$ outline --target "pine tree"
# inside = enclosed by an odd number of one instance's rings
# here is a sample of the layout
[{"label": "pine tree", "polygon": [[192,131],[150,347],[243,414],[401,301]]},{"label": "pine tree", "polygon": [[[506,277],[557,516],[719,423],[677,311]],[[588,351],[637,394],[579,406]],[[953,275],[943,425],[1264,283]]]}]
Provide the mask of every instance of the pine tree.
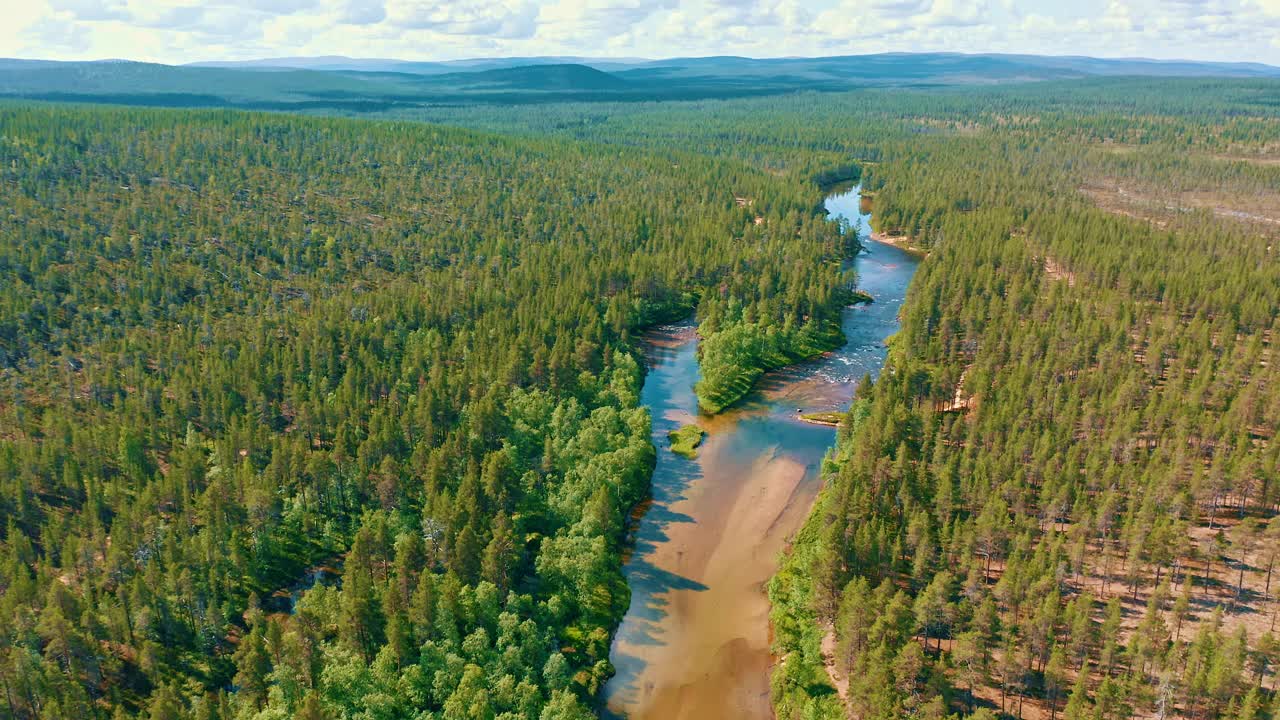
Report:
[{"label": "pine tree", "polygon": [[268,682],[272,669],[271,661],[266,646],[261,625],[257,625],[244,636],[236,650],[234,657],[236,672],[233,682],[238,689],[236,695],[241,706],[255,710],[261,708],[267,698]]}]

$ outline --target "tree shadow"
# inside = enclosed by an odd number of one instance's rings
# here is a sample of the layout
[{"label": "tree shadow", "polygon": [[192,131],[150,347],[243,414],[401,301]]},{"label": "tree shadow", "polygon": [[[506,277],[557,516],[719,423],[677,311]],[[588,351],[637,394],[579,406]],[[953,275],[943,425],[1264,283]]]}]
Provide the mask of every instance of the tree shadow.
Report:
[{"label": "tree shadow", "polygon": [[622,569],[632,593],[630,607],[617,634],[618,641],[646,645],[661,644],[654,635],[655,626],[666,617],[667,593],[677,590],[702,591],[708,589],[704,584],[659,567],[654,562],[657,553],[670,539],[670,527],[680,523],[695,523],[695,518],[670,508],[686,498],[686,492],[692,483],[701,478],[701,470],[696,462],[672,455],[659,461],[654,473],[650,504],[632,534],[630,556]]},{"label": "tree shadow", "polygon": [[[659,461],[654,473],[650,506],[640,519],[633,533],[631,554],[623,569],[631,594],[630,606],[615,635],[611,659],[615,672],[606,695],[627,704],[640,696],[640,681],[650,662],[637,654],[627,652],[625,648],[654,647],[666,644],[662,624],[669,614],[670,594],[675,591],[704,591],[709,588],[703,583],[657,566],[654,560],[661,547],[670,540],[669,531],[674,524],[696,522],[690,515],[671,510],[672,506],[683,500],[690,485],[702,476],[697,462],[672,455]],[[622,718],[602,706],[600,710],[602,717]]]}]

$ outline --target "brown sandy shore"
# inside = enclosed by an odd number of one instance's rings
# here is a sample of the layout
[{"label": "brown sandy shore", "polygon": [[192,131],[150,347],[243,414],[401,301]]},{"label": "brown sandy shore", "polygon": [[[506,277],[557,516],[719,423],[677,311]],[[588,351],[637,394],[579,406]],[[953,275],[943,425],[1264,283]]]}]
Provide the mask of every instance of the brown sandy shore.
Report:
[{"label": "brown sandy shore", "polygon": [[906,235],[895,235],[878,232],[871,232],[871,239],[877,242],[892,245],[921,258],[927,257],[928,251],[916,246],[912,238]]},{"label": "brown sandy shore", "polygon": [[634,689],[612,700],[610,709],[637,718],[772,718],[769,681],[773,658],[768,618],[769,606],[763,586],[776,570],[779,554],[811,509],[819,485],[805,481],[805,466],[782,453],[767,453],[745,464],[724,446],[720,425],[732,424],[733,418],[703,418],[710,432],[697,460],[704,476],[683,498],[668,509],[688,520],[667,526],[667,540],[648,557],[657,570],[688,579],[696,589],[672,589],[664,597],[669,618],[656,642],[629,645],[622,650],[645,661],[645,671]]},{"label": "brown sandy shore", "polygon": [[766,584],[776,570],[783,551],[810,511],[821,484],[820,467],[837,434],[828,422],[838,422],[853,397],[856,379],[883,366],[886,339],[898,329],[897,315],[919,253],[906,238],[874,239],[889,246],[853,260],[862,276],[859,288],[884,299],[849,306],[844,316],[848,345],[821,357],[765,374],[751,396],[718,416],[699,415],[692,387],[698,375],[692,322],[646,333],[648,373],[641,399],[653,413],[655,440],[661,446],[670,431],[696,421],[708,434],[695,460],[661,452],[654,471],[651,500],[638,510],[624,572],[631,590],[631,604],[615,636],[610,655],[617,672],[602,691],[607,717],[634,720],[773,720],[770,692],[770,672],[779,659],[773,655]]}]

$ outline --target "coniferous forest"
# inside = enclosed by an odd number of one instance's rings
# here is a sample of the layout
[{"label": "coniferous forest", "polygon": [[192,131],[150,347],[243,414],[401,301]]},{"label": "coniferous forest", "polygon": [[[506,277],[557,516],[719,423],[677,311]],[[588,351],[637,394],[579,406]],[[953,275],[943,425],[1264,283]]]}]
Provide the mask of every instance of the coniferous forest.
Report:
[{"label": "coniferous forest", "polygon": [[823,468],[824,490],[769,587],[776,654],[772,699],[778,718],[1272,719],[1280,716],[1280,579],[1272,579],[1280,549],[1280,118],[1277,81],[1121,78],[962,88],[873,90],[717,100],[429,108],[352,119],[216,110],[128,109],[12,102],[0,108],[0,716],[19,718],[580,718],[596,714],[613,632],[629,603],[621,568],[629,514],[645,497],[655,458],[636,337],[641,329],[694,314],[699,327],[700,407],[712,415],[741,400],[765,372],[840,345],[839,310],[852,299],[841,263],[859,248],[820,212],[830,185],[859,178],[878,234],[928,252],[912,282],[884,373],[860,386]]},{"label": "coniferous forest", "polygon": [[[207,112],[10,107],[3,110],[3,393],[0,512],[4,516],[2,680],[6,713],[16,717],[420,717],[581,717],[607,675],[610,632],[628,603],[618,559],[626,513],[644,496],[653,457],[647,413],[636,405],[641,368],[628,342],[633,329],[700,309],[725,331],[800,337],[834,311],[841,237],[814,212],[811,188],[748,168],[692,158],[678,165],[640,153],[573,145],[559,140],[519,141],[432,126]],[[756,199],[749,213],[735,203],[733,191]]]},{"label": "coniferous forest", "polygon": [[827,486],[770,589],[778,654],[772,692],[778,717],[1127,717],[1275,718],[1278,603],[1271,579],[1280,542],[1277,434],[1280,406],[1272,347],[1280,311],[1280,168],[1274,163],[1280,124],[1271,102],[1272,84],[1106,83],[894,96],[871,92],[774,108],[762,101],[712,114],[706,104],[689,111],[720,123],[642,109],[575,134],[643,145],[734,137],[714,152],[776,171],[827,180],[847,176],[852,158],[873,198],[876,230],[929,251],[912,285],[885,375],[861,388],[825,470]]}]

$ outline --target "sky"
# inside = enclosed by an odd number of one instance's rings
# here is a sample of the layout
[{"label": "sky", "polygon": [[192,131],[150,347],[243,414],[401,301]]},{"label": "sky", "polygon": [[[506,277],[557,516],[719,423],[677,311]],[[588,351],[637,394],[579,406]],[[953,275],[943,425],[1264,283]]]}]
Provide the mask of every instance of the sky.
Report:
[{"label": "sky", "polygon": [[0,56],[73,60],[119,58],[168,63],[322,55],[423,60],[544,55],[646,58],[732,54],[756,57],[843,55],[898,51],[996,52],[1261,62],[1280,66],[1280,0],[83,0],[0,0]]}]

